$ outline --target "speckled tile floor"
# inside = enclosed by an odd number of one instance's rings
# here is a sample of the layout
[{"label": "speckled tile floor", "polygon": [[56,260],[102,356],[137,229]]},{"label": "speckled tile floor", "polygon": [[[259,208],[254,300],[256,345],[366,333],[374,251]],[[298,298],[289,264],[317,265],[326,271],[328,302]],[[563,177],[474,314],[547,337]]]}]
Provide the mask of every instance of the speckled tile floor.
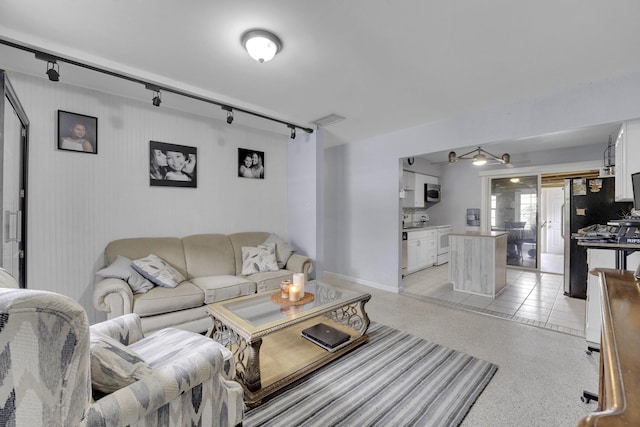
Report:
[{"label": "speckled tile floor", "polygon": [[403,280],[403,294],[441,304],[528,324],[569,334],[584,337],[585,311],[586,307],[585,300],[564,296],[563,283],[563,276],[559,274],[530,272],[511,268],[507,268],[507,286],[495,299],[452,290],[453,286],[448,279],[448,264],[432,267],[406,276]]}]

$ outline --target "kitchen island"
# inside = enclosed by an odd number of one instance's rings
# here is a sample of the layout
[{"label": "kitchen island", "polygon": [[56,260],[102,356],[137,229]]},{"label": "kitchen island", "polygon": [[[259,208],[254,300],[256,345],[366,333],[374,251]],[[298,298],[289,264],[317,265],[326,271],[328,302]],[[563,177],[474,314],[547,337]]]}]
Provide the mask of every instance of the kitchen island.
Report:
[{"label": "kitchen island", "polygon": [[494,298],[506,285],[507,233],[495,231],[485,232],[473,232],[469,231],[460,233],[449,233],[450,244],[449,279],[452,283],[454,291],[460,291]]}]

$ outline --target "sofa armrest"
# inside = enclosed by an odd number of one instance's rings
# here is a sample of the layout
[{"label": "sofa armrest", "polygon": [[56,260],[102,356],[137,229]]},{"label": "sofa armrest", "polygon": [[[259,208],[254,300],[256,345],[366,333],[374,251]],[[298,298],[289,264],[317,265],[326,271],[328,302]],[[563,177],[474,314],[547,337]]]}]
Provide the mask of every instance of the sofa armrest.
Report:
[{"label": "sofa armrest", "polygon": [[286,269],[295,273],[304,273],[306,278],[308,279],[309,275],[313,270],[313,264],[310,258],[303,255],[296,254],[292,254],[288,260],[285,269]]},{"label": "sofa armrest", "polygon": [[98,323],[90,326],[91,332],[98,332],[106,335],[114,339],[127,346],[144,338],[141,322],[139,315],[135,313],[131,313]]},{"label": "sofa armrest", "polygon": [[[173,363],[153,369],[153,373],[130,385],[105,396],[87,407],[82,426],[121,426],[133,424],[143,419],[150,422],[149,415],[156,412],[162,407],[175,401],[179,404],[185,401],[183,394],[210,381],[213,389],[203,395],[199,389],[195,393],[197,398],[209,397],[210,401],[201,404],[212,404],[212,412],[216,418],[228,420],[231,426],[241,422],[243,409],[242,398],[243,394],[242,387],[237,382],[226,380],[222,375],[223,355],[215,345],[207,345]],[[227,417],[219,414],[222,410],[228,411]]]},{"label": "sofa armrest", "polygon": [[115,278],[106,278],[96,283],[94,287],[93,301],[94,307],[98,310],[103,311],[108,313],[108,318],[110,319],[127,314],[132,313],[133,299],[133,294],[129,285],[123,280]]}]

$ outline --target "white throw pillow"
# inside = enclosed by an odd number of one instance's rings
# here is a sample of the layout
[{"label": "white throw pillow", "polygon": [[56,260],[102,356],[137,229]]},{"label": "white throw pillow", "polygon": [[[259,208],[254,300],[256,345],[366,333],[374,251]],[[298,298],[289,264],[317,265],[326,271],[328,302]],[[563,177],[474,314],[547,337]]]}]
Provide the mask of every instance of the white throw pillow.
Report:
[{"label": "white throw pillow", "polygon": [[97,332],[91,331],[90,338],[90,359],[91,379],[93,388],[105,393],[111,393],[129,385],[142,378],[150,374],[152,370],[148,363],[143,360],[139,355],[118,341],[106,335]]},{"label": "white throw pillow", "polygon": [[275,234],[271,234],[262,244],[276,243],[276,256],[278,267],[283,270],[288,260],[295,250],[294,248]]},{"label": "white throw pillow", "polygon": [[133,261],[133,268],[150,281],[160,286],[170,288],[174,288],[186,278],[183,275],[161,258],[153,254],[147,255],[147,257]]},{"label": "white throw pillow", "polygon": [[250,275],[258,272],[277,271],[279,270],[276,257],[275,243],[257,245],[256,247],[242,247],[242,275]]}]

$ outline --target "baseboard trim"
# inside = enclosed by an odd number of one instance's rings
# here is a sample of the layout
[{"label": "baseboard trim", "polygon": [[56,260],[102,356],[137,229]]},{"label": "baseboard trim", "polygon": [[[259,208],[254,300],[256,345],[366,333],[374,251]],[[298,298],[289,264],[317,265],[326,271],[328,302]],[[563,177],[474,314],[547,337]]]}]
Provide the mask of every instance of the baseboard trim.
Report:
[{"label": "baseboard trim", "polygon": [[327,271],[323,271],[322,278],[326,277],[330,278],[334,278],[340,280],[344,280],[354,282],[354,283],[393,293],[398,293],[401,291],[398,288],[386,285],[375,282],[365,280],[358,278]]}]

